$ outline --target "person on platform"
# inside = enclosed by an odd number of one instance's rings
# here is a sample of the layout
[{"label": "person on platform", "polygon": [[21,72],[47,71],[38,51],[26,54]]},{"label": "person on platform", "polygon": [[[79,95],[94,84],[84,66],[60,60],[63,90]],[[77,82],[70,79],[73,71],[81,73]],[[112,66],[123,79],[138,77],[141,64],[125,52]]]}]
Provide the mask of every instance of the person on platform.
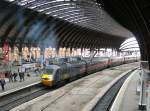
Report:
[{"label": "person on platform", "polygon": [[19,72],[19,74],[20,82],[24,81],[24,72]]},{"label": "person on platform", "polygon": [[24,75],[25,75],[23,71],[22,73],[22,79],[24,82],[25,78],[24,80]]},{"label": "person on platform", "polygon": [[6,75],[8,76],[5,76],[9,78],[9,82],[13,82],[13,73],[9,72],[6,72]]},{"label": "person on platform", "polygon": [[19,76],[20,82],[22,81],[22,77],[21,72],[19,72]]},{"label": "person on platform", "polygon": [[5,85],[6,83],[4,78],[1,78],[0,80],[0,84],[3,91],[5,90]]},{"label": "person on platform", "polygon": [[13,75],[14,79],[14,82],[18,81],[17,80],[17,75],[19,75],[15,72]]}]

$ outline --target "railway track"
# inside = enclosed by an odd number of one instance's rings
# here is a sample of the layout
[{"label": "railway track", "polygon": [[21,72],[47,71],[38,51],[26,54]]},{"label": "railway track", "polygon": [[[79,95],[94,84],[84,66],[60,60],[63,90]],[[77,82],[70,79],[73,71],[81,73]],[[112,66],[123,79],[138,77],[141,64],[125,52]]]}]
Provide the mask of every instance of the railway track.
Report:
[{"label": "railway track", "polygon": [[113,102],[121,87],[129,75],[135,70],[137,69],[135,69],[129,72],[114,84],[104,95],[98,102],[92,110],[93,111],[109,111]]},{"label": "railway track", "polygon": [[[36,85],[28,87],[24,89],[14,92],[10,94],[5,95],[0,97],[0,111],[7,111],[15,107],[20,105],[33,99],[46,93],[56,89],[64,85],[62,83],[61,85],[56,87],[57,88],[50,88],[44,87],[40,84],[36,84]],[[108,110],[110,107],[113,101],[119,90],[126,78],[130,75],[132,71],[130,72],[119,80],[118,82],[114,84],[102,98],[97,104],[96,107],[94,107],[93,111],[108,111]]]},{"label": "railway track", "polygon": [[6,95],[0,97],[0,111],[8,111],[13,108],[26,102],[33,99],[46,93],[53,90],[54,89],[49,89],[45,87],[43,87],[40,83],[35,85],[34,85],[20,90]]}]

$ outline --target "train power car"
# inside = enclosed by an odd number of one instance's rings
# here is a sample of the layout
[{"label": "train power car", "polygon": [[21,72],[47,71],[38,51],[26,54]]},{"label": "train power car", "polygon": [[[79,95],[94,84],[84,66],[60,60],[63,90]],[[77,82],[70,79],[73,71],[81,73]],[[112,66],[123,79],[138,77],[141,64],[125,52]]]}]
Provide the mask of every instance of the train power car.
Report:
[{"label": "train power car", "polygon": [[55,65],[49,65],[45,67],[43,73],[41,77],[42,79],[42,84],[44,84],[46,86],[52,86],[57,84],[61,82],[62,81],[64,81],[70,78],[69,71],[68,72],[68,67],[65,65],[61,66]]}]

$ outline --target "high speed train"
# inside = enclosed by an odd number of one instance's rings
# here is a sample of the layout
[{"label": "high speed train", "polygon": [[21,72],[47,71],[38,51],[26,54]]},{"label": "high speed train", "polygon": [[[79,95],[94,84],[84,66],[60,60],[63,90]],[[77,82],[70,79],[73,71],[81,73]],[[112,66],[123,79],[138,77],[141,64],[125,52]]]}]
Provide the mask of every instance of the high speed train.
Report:
[{"label": "high speed train", "polygon": [[82,59],[82,61],[79,57],[65,58],[56,58],[54,64],[52,64],[45,66],[43,73],[41,76],[41,80],[43,85],[48,86],[54,86],[73,79],[76,78],[84,76],[88,74],[90,74],[106,68],[109,67],[120,65],[125,63],[129,63],[138,61],[139,59],[139,57],[129,56],[125,56],[127,57],[99,57],[93,58],[92,62],[90,59]]}]

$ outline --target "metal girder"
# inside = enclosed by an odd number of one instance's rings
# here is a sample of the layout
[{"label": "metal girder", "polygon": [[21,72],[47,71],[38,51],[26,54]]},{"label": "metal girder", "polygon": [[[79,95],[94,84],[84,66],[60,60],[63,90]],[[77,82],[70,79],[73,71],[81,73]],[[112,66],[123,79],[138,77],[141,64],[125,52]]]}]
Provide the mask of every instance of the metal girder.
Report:
[{"label": "metal girder", "polygon": [[66,41],[68,39],[68,35],[72,33],[74,31],[72,30],[77,30],[73,25],[69,24],[67,25],[66,25],[65,29],[60,31],[59,35],[60,39],[59,38],[59,43],[62,43],[60,42],[64,43],[64,40],[66,43],[65,39]]},{"label": "metal girder", "polygon": [[137,40],[132,40],[134,41],[129,41],[121,44],[121,46],[123,46],[127,44],[133,43],[133,42]]},{"label": "metal girder", "polygon": [[130,46],[133,46],[139,44],[137,43],[132,43],[134,44],[129,44],[126,46],[121,46],[120,49]]},{"label": "metal girder", "polygon": [[[15,42],[17,39],[18,38],[22,38],[19,36],[23,36],[23,34],[21,34],[25,29],[23,26],[25,25],[27,28],[28,24],[29,24],[33,21],[30,20],[34,20],[36,17],[36,15],[32,14],[30,15],[28,16],[30,17],[24,18],[24,20],[22,22],[17,25],[17,28],[14,34],[10,37],[9,38],[11,39],[11,43],[10,43],[12,47],[14,46]],[[14,30],[13,28],[12,30]],[[33,15],[34,15],[34,16],[33,17]]]},{"label": "metal girder", "polygon": [[[122,37],[129,37],[133,35],[126,29],[119,25],[116,21],[112,21],[112,18],[101,8],[101,4],[99,4],[95,1],[97,0],[92,1],[90,0],[74,0],[66,1],[50,0],[52,1],[46,0],[18,0],[20,1],[16,0],[12,2],[12,3],[20,5],[30,9],[35,10],[40,12],[45,13],[49,15],[58,18],[62,18],[60,19],[66,20],[70,22],[81,26],[84,27],[99,31],[105,31],[105,33],[107,33],[115,35]],[[79,14],[75,14],[77,15],[75,16],[71,13],[72,15],[70,19],[68,18],[71,16],[66,16],[64,15],[69,15],[71,11],[73,12],[77,11],[78,9]],[[86,21],[84,22],[77,22],[81,19],[81,21]],[[81,16],[83,16],[82,19],[81,18]],[[87,22],[89,23],[86,23]],[[123,36],[124,35],[126,36]]]},{"label": "metal girder", "polygon": [[[106,34],[102,32],[91,29],[92,28],[86,28],[85,26],[72,23],[41,13],[37,12],[14,5],[10,4],[12,5],[8,5],[7,10],[0,8],[1,10],[6,12],[8,14],[1,13],[0,15],[5,15],[5,17],[0,18],[0,27],[1,29],[1,26],[7,26],[5,30],[3,27],[4,32],[2,37],[4,37],[4,39],[9,39],[11,44],[16,44],[21,47],[25,45],[39,46],[42,47],[49,47],[53,41],[56,43],[56,48],[62,47],[79,48],[93,48],[102,47],[106,46],[107,47],[111,46],[115,48],[118,47],[125,38],[119,36],[113,36],[109,34]],[[89,22],[87,24],[91,22],[94,22],[95,18],[94,20],[92,16],[92,12],[91,15],[91,18],[86,19],[80,18],[75,22],[79,22],[80,19],[84,21],[83,23]],[[16,16],[19,12],[20,10],[21,15],[21,22],[20,24],[18,20],[17,22]],[[90,23],[88,27],[92,27],[91,26],[96,28],[95,26],[97,22],[96,22],[91,25]],[[12,13],[11,12],[7,11],[13,7]],[[13,15],[7,16],[9,13]],[[117,43],[113,42],[115,41],[120,41]],[[1,22],[2,21],[4,21],[4,24]],[[87,10],[86,7],[85,10]],[[17,11],[15,10],[19,10],[19,11]],[[86,14],[89,16],[90,16],[90,15]],[[96,25],[99,26],[99,25],[100,24]],[[5,20],[3,19],[6,18]],[[49,37],[52,36],[54,37]]]}]

